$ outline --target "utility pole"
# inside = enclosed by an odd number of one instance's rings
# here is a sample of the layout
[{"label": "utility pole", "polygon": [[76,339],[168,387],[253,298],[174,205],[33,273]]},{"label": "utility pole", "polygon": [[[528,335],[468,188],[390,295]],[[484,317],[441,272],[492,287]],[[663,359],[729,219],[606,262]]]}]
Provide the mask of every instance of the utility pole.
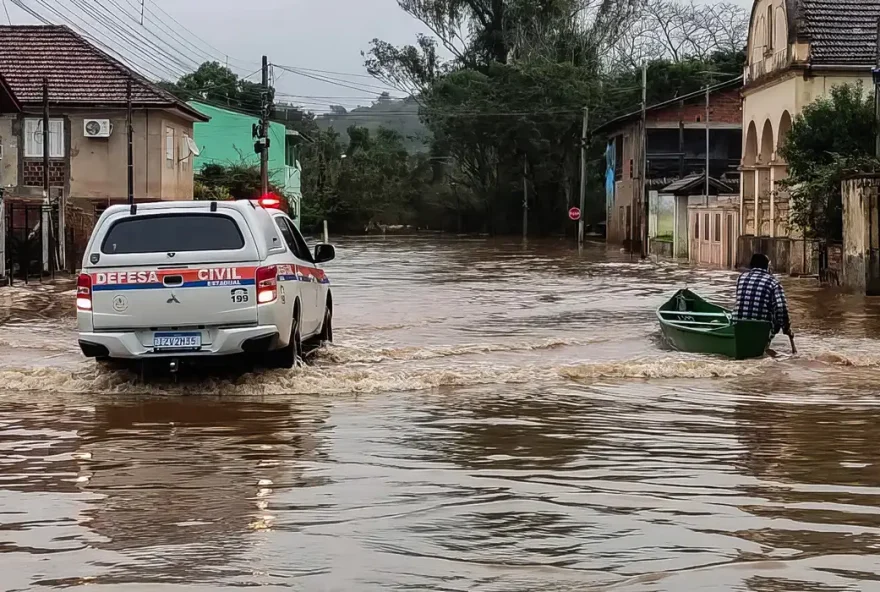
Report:
[{"label": "utility pole", "polygon": [[587,165],[589,141],[588,135],[589,133],[589,106],[584,107],[581,143],[581,167],[580,190],[580,201],[579,203],[581,215],[578,223],[578,245],[582,246],[584,242],[585,226],[584,214],[585,210],[587,179]]},{"label": "utility pole", "polygon": [[43,148],[43,191],[44,205],[48,205],[50,189],[49,182],[50,141],[49,102],[49,93],[48,78],[43,78],[43,118],[42,122]]},{"label": "utility pole", "polygon": [[50,152],[49,88],[48,78],[44,77],[43,82],[42,105],[43,109],[42,126],[43,161],[42,181],[43,189],[43,197],[41,224],[43,271],[48,272],[50,268],[50,250],[49,246],[50,238],[50,178],[49,174]]},{"label": "utility pole", "polygon": [[262,56],[262,81],[261,104],[261,121],[259,133],[259,141],[261,145],[261,194],[264,195],[269,192],[268,169],[269,148],[270,144],[268,137],[270,108],[269,99],[269,73],[268,60],[267,56]]},{"label": "utility pole", "polygon": [[145,0],[141,0],[140,24],[142,27],[144,24],[144,16]]},{"label": "utility pole", "polygon": [[639,179],[640,204],[641,208],[640,218],[641,226],[641,254],[642,258],[648,257],[648,226],[649,204],[646,197],[647,177],[647,121],[646,117],[647,105],[647,62],[642,65],[642,85],[641,142],[640,165],[641,173]]},{"label": "utility pole", "polygon": [[710,86],[708,82],[707,83],[705,94],[705,136],[706,152],[705,169],[706,173],[705,184],[705,205],[708,205],[709,201],[710,183],[709,181],[710,177]]},{"label": "utility pole", "polygon": [[134,204],[134,176],[133,153],[133,124],[132,101],[132,79],[129,75],[127,82],[127,118],[126,122],[127,144],[127,190],[128,202],[130,206]]},{"label": "utility pole", "polygon": [[528,237],[528,162],[527,155],[523,154],[523,201],[522,205],[523,213],[523,223],[522,228],[523,236],[523,240],[526,241]]}]

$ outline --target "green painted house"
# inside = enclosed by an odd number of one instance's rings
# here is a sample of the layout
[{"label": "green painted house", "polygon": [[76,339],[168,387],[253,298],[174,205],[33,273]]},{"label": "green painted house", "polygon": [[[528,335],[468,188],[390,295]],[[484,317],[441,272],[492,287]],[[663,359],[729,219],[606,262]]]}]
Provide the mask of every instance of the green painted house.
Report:
[{"label": "green painted house", "polygon": [[[250,114],[197,101],[191,101],[187,104],[211,118],[207,123],[196,123],[194,127],[194,139],[200,153],[194,160],[193,167],[196,172],[208,164],[227,165],[244,161],[259,166],[260,158],[254,151],[253,126],[259,123],[259,119]],[[290,213],[298,225],[301,209],[301,168],[299,154],[302,137],[295,131],[289,130],[281,123],[271,122],[269,132],[270,143],[269,158],[270,180],[276,185],[282,187],[290,205]]]}]

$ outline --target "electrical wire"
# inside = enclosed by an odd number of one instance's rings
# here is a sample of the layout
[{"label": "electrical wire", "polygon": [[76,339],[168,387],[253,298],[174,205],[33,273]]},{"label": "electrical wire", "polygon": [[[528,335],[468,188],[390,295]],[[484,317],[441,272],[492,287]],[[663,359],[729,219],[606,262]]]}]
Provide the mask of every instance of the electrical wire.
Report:
[{"label": "electrical wire", "polygon": [[[236,80],[226,83],[218,84],[196,89],[184,89],[189,92],[196,93],[208,92],[208,91],[220,89],[238,85],[243,81],[249,81],[248,79],[262,72],[262,68],[258,69],[258,70]],[[246,91],[242,89],[241,92],[251,92],[255,95],[263,91],[260,89],[259,91],[250,89]],[[225,95],[229,99],[233,97]]]},{"label": "electrical wire", "polygon": [[340,72],[295,66],[286,65],[288,66],[277,65],[282,68],[305,71],[320,74],[326,74],[340,76],[345,76],[375,80],[375,77],[367,74],[361,74]]},{"label": "electrical wire", "polygon": [[[152,24],[166,32],[172,41],[178,44],[184,53],[200,56],[208,61],[222,63],[237,74],[241,74],[244,70],[234,65],[229,66],[229,55],[220,51],[221,57],[207,51],[192,42],[190,38],[199,39],[193,32],[174,21],[185,31],[185,35],[181,34],[152,10],[149,4],[145,4],[143,28],[149,31],[148,24]],[[134,4],[134,0],[124,0],[136,12],[126,11],[136,23],[140,23],[140,15],[136,13],[140,7]],[[155,37],[160,38],[158,32],[151,31]],[[250,68],[256,63],[252,62]]]},{"label": "electrical wire", "polygon": [[[577,116],[581,116],[583,112],[579,109],[577,110],[546,110],[524,111],[496,112],[486,112],[448,111],[430,110],[426,112],[389,112],[385,111],[372,113],[360,112],[350,112],[333,116],[340,118],[361,117],[372,118],[390,116],[402,117],[407,116],[419,116],[460,117],[483,117],[487,118],[502,117],[537,117],[544,116],[548,117]],[[331,115],[329,113],[322,115]]]},{"label": "electrical wire", "polygon": [[[170,47],[164,47],[168,42],[153,31],[146,28],[138,28],[138,19],[116,0],[107,0],[123,14],[129,17],[132,23],[131,25],[126,24],[120,19],[119,25],[122,26],[132,34],[137,35],[144,41],[149,43],[159,51],[169,56],[173,56],[174,60],[181,65],[186,64],[198,66],[200,63],[192,59],[188,52],[182,52],[178,49]],[[158,44],[140,34],[140,31],[148,31],[158,42]],[[95,0],[96,4],[103,9],[107,9],[102,0]],[[113,13],[112,9],[106,12]]]},{"label": "electrical wire", "polygon": [[12,23],[6,0],[2,0],[3,7],[9,24],[11,27]]},{"label": "electrical wire", "polygon": [[[63,13],[59,9],[49,4],[48,0],[33,0],[43,8],[43,12],[38,12],[23,0],[12,0],[15,4],[37,18],[45,24],[64,24],[91,41],[96,41],[101,48],[125,62],[134,63],[153,76],[158,79],[167,78],[168,72],[177,77],[179,71],[175,71],[165,64],[161,58],[154,55],[146,48],[129,40],[125,34],[113,29],[110,30],[111,35],[133,50],[131,55],[125,55],[109,45],[106,41],[109,37],[105,34],[103,39],[90,28],[84,25],[76,13],[72,13],[65,9]],[[75,3],[80,0],[70,0]],[[54,13],[55,19],[50,18]],[[137,60],[132,59],[136,54]],[[149,68],[145,64],[150,64]]]},{"label": "electrical wire", "polygon": [[[53,25],[62,24],[68,26],[84,38],[107,53],[120,59],[125,62],[132,62],[131,57],[123,55],[104,40],[94,35],[92,31],[85,28],[72,18],[69,13],[62,14],[52,6],[48,5],[45,0],[35,0],[44,8],[43,12],[38,11],[23,0],[11,0],[15,5],[45,25]],[[139,48],[135,48],[141,56],[141,62],[134,62],[140,69],[156,79],[167,78],[168,69],[165,65],[152,59]],[[56,19],[47,18],[45,12],[46,10],[55,15]],[[151,64],[150,67],[144,64]]]},{"label": "electrical wire", "polygon": [[[156,9],[164,15],[184,31],[188,33],[191,37],[200,41],[208,48],[219,54],[229,58],[229,56],[219,49],[212,45],[189,29],[183,25],[159,5],[155,5]],[[257,64],[257,62],[234,59],[232,60],[246,65],[246,70]],[[155,16],[158,16],[147,6],[146,11]]]},{"label": "electrical wire", "polygon": [[[156,44],[145,37],[132,27],[121,21],[117,21],[107,16],[113,12],[100,0],[96,0],[97,7],[93,6],[89,0],[67,0],[79,8],[98,24],[102,25],[109,31],[113,32],[122,39],[124,45],[134,43],[146,53],[161,63],[167,61],[176,66],[181,72],[188,72],[199,65],[185,56],[181,56]],[[115,6],[119,6],[114,0],[110,0]]]},{"label": "electrical wire", "polygon": [[[283,70],[308,78],[318,81],[337,86],[368,93],[378,89],[381,92],[396,92],[396,90],[389,87],[381,87],[373,85],[354,83],[330,77],[316,75],[281,65],[274,64]],[[396,98],[403,98],[401,97],[393,97]]]}]

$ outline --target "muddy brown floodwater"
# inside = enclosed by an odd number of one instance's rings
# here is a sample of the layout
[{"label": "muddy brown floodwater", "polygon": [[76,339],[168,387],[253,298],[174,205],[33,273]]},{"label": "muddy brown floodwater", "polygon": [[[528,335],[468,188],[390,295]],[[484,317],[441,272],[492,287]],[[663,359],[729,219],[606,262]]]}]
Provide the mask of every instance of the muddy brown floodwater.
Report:
[{"label": "muddy brown floodwater", "polygon": [[594,245],[580,255],[561,243],[402,238],[341,241],[338,260],[329,266],[335,298],[337,343],[307,369],[140,384],[124,372],[99,371],[76,353],[70,284],[0,290],[0,590],[48,590],[88,584],[92,590],[146,591],[213,590],[260,586],[269,590],[340,591],[667,591],[700,590],[812,591],[876,589],[880,582],[880,302],[823,291],[811,280],[786,280],[801,352],[792,357],[783,339],[776,359],[747,363],[684,355],[663,348],[652,310],[677,288],[685,285],[721,301],[731,301],[735,274],[636,261]]}]

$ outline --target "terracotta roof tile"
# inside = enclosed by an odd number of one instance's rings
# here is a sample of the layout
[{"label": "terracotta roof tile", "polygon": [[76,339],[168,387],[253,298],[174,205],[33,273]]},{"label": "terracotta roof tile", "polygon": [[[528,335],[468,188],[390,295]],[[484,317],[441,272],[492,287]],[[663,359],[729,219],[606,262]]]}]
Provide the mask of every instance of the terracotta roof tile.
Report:
[{"label": "terracotta roof tile", "polygon": [[42,103],[43,79],[47,77],[49,84],[49,99],[52,104],[125,105],[127,81],[132,77],[132,103],[140,106],[177,107],[193,115],[191,108],[108,54],[93,45],[66,26],[47,25],[43,26],[0,26],[0,70],[19,101],[25,104]]},{"label": "terracotta roof tile", "polygon": [[880,16],[880,0],[800,0],[798,14],[799,32],[810,40],[811,52],[810,63],[833,65],[873,65],[876,60],[877,23]]}]

